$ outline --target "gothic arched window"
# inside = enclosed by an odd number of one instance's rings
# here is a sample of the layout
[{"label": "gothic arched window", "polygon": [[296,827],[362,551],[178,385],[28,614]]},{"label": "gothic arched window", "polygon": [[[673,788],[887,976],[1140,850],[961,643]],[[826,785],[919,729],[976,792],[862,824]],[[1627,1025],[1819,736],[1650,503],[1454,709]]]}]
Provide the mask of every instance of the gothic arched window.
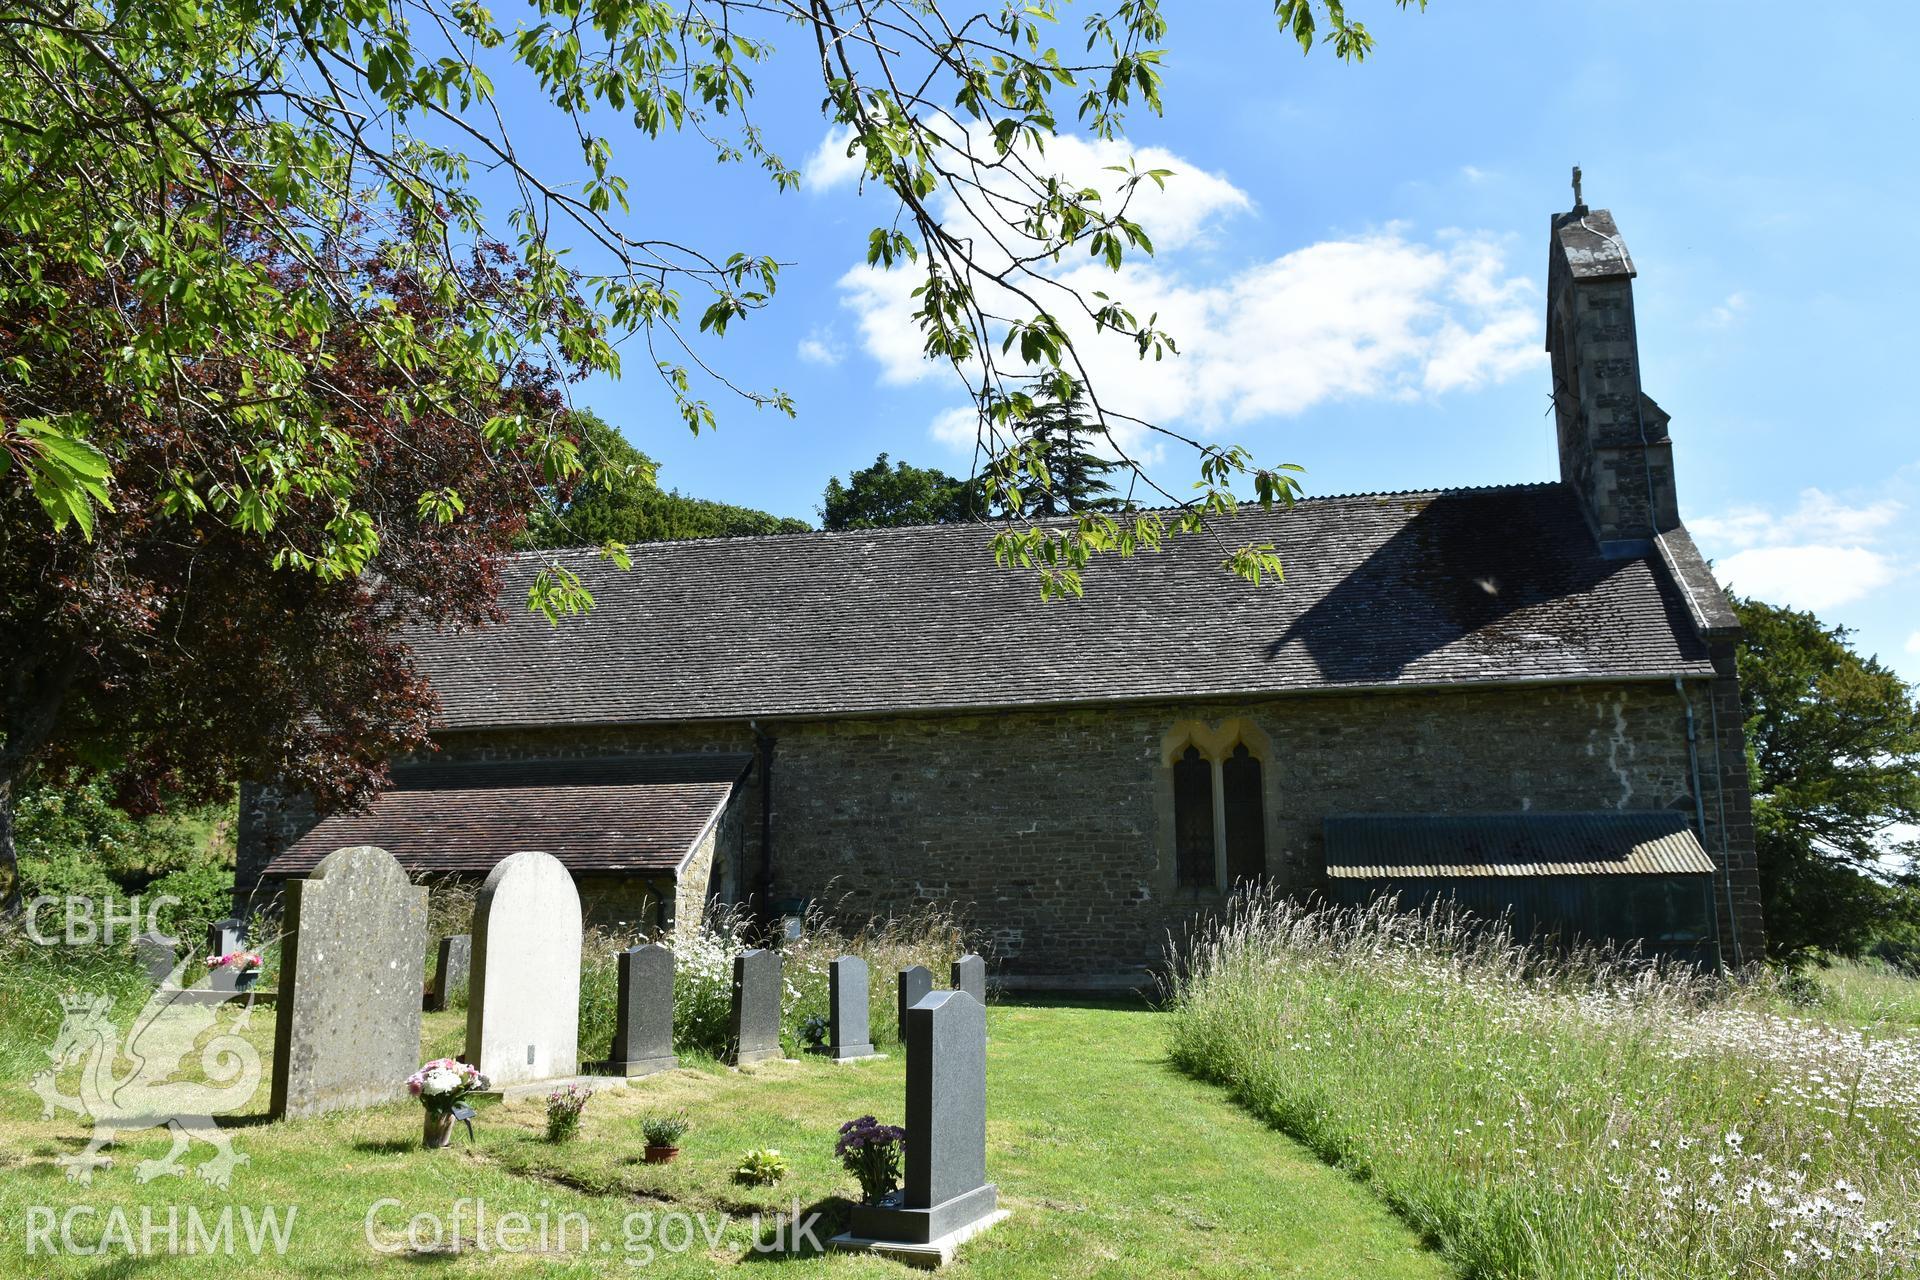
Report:
[{"label": "gothic arched window", "polygon": [[1231,755],[1221,765],[1226,871],[1229,886],[1263,877],[1265,873],[1265,830],[1261,764],[1243,742],[1236,745]]},{"label": "gothic arched window", "polygon": [[1197,747],[1190,745],[1176,758],[1173,766],[1177,884],[1184,888],[1205,888],[1215,885],[1215,843],[1212,764],[1202,756]]}]

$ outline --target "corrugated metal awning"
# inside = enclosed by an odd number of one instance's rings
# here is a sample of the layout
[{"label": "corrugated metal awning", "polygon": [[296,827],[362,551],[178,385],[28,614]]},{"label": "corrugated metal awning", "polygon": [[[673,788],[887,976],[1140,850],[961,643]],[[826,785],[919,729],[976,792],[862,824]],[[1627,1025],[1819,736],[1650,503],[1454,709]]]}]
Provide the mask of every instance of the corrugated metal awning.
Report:
[{"label": "corrugated metal awning", "polygon": [[1427,814],[1364,814],[1331,816],[1324,821],[1329,877],[1337,879],[1392,879],[1612,875],[1711,875],[1716,869],[1684,814],[1676,811],[1604,812],[1431,815]]},{"label": "corrugated metal awning", "polygon": [[269,863],[265,878],[306,877],[323,857],[339,847],[372,844],[390,851],[410,873],[485,872],[514,852],[533,849],[550,853],[572,872],[675,875],[717,817],[753,759],[745,754],[697,753],[680,755],[637,755],[591,760],[502,761],[395,768],[392,786],[361,810],[329,816]]}]

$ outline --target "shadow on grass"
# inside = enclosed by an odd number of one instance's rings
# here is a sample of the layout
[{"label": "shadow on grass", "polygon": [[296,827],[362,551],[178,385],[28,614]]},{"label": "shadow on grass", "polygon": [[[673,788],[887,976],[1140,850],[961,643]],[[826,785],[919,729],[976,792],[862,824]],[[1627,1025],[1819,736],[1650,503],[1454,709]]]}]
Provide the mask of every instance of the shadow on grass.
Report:
[{"label": "shadow on grass", "polygon": [[357,1152],[372,1154],[404,1154],[421,1148],[420,1141],[405,1139],[386,1139],[382,1140],[362,1139],[351,1144],[351,1149]]},{"label": "shadow on grass", "polygon": [[747,1263],[783,1262],[815,1257],[825,1252],[825,1241],[845,1231],[850,1221],[853,1203],[844,1197],[830,1196],[799,1209],[796,1222],[806,1224],[812,1219],[810,1231],[797,1232],[784,1211],[755,1233],[754,1242],[740,1260]]}]

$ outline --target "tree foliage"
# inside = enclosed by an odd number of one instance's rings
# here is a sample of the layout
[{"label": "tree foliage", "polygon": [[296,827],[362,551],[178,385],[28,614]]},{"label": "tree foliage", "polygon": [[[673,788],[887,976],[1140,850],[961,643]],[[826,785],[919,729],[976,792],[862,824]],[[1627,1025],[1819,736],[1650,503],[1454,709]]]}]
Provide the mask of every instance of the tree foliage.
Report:
[{"label": "tree foliage", "polygon": [[820,513],[824,530],[867,529],[945,523],[985,519],[984,488],[976,482],[956,478],[936,468],[922,468],[903,462],[889,463],[889,456],[883,451],[870,466],[851,473],[844,482],[835,476],[827,481]]},{"label": "tree foliage", "polygon": [[773,535],[808,531],[809,526],[803,521],[731,504],[690,497],[657,487],[658,463],[627,441],[620,433],[590,411],[575,411],[569,426],[583,453],[601,460],[594,476],[578,480],[565,497],[541,503],[534,512],[519,545],[533,549],[680,540],[696,538]]},{"label": "tree foliage", "polygon": [[[76,344],[67,376],[88,373],[143,408],[216,420],[227,456],[168,476],[164,497],[173,508],[204,507],[243,535],[274,544],[284,563],[331,579],[365,571],[377,558],[382,523],[354,502],[354,475],[377,446],[331,430],[332,400],[311,375],[319,352],[344,349],[331,329],[342,310],[373,301],[354,269],[373,242],[459,325],[421,329],[394,310],[361,306],[351,338],[398,416],[451,415],[495,452],[527,453],[561,479],[586,466],[555,421],[500,410],[489,400],[497,369],[523,365],[619,374],[624,350],[637,351],[689,429],[715,424],[714,390],[790,412],[784,392],[740,385],[715,366],[706,344],[774,299],[780,265],[764,252],[680,243],[636,224],[629,193],[640,166],[614,136],[683,135],[790,188],[799,174],[770,149],[753,115],[758,68],[777,55],[817,67],[823,105],[884,205],[865,239],[870,262],[916,273],[916,319],[928,358],[952,364],[975,395],[984,447],[998,457],[1030,407],[1016,381],[1037,370],[1085,394],[1096,422],[1124,417],[1090,382],[1074,332],[1115,332],[1153,359],[1175,351],[1175,337],[1116,298],[1067,286],[1048,268],[1076,256],[1116,269],[1153,246],[1129,208],[1136,191],[1173,175],[1122,165],[1103,190],[1062,181],[1043,161],[1046,140],[1071,126],[1114,139],[1133,109],[1161,112],[1167,19],[1158,0],[1128,0],[1088,14],[1065,41],[1059,0],[978,9],[923,0],[627,0],[619,5],[530,0],[505,20],[469,0],[16,0],[0,10],[0,309],[35,312]],[[31,493],[55,528],[88,534],[102,511],[116,510],[125,448],[89,410],[41,394],[46,374],[0,352],[0,468]],[[1236,481],[1267,503],[1292,497],[1289,471],[1168,431],[1198,455],[1198,495],[1167,498],[1178,514],[1087,515],[1073,527],[1002,530],[1000,558],[1037,568],[1046,591],[1078,590],[1078,568],[1094,552],[1147,546],[1233,506]],[[1334,0],[1271,0],[1277,26],[1306,51],[1323,42],[1342,59],[1364,59],[1373,37]],[[543,107],[578,144],[580,163],[550,171],[519,149],[504,120]],[[493,240],[507,246],[506,288],[479,299],[462,288],[464,257]],[[531,603],[551,615],[590,604],[578,578],[557,564],[535,579]],[[328,492],[338,517],[297,548],[277,533],[302,498]],[[1254,580],[1279,569],[1270,547],[1228,548],[1227,566]],[[193,367],[213,352],[240,376],[218,397],[195,384]],[[299,273],[266,273],[237,241],[301,265]],[[514,83],[519,101],[505,103],[495,79]]]},{"label": "tree foliage", "polygon": [[1127,467],[1112,456],[1116,448],[1103,426],[1088,418],[1083,390],[1076,384],[1060,398],[1043,389],[1021,429],[1022,439],[1007,458],[998,463],[1007,473],[1006,482],[996,487],[1005,501],[1024,517],[1044,519],[1090,512],[1117,513],[1133,510],[1133,502],[1117,492],[1111,477],[1129,475]]},{"label": "tree foliage", "polygon": [[[252,428],[219,409],[250,394],[251,357],[210,349],[184,369],[182,394],[157,399],[85,372],[111,359],[91,346],[114,335],[64,329],[58,317],[72,308],[13,295],[0,320],[36,400],[50,412],[89,420],[114,457],[113,514],[84,539],[36,515],[36,496],[20,486],[0,488],[0,648],[9,658],[0,686],[0,867],[10,904],[17,901],[11,802],[29,771],[109,776],[120,805],[138,815],[163,803],[213,801],[242,776],[284,776],[328,807],[361,799],[383,780],[389,757],[425,743],[435,703],[405,644],[410,628],[474,625],[497,617],[498,560],[521,529],[544,474],[536,451],[489,443],[457,416],[386,394],[387,375],[360,330],[400,321],[427,340],[464,327],[462,308],[443,309],[430,284],[377,249],[356,257],[341,249],[333,270],[359,284],[316,334],[300,392],[318,411],[307,446],[360,461],[323,484],[252,447]],[[498,368],[489,398],[495,412],[535,421],[559,416],[559,394],[542,367]],[[229,253],[293,292],[305,265],[235,231]],[[480,252],[462,268],[460,290],[480,305],[516,287],[497,253]],[[44,277],[62,296],[108,305],[118,282],[69,271]],[[364,535],[367,558],[360,573],[321,573],[299,568]],[[264,483],[277,491],[271,523],[236,521],[219,493],[246,507],[245,493]],[[132,315],[134,326],[165,325],[164,317]]]},{"label": "tree foliage", "polygon": [[1856,954],[1889,926],[1916,916],[1916,880],[1898,859],[1920,857],[1920,843],[1899,848],[1889,834],[1897,825],[1920,823],[1920,703],[1914,690],[1877,660],[1854,650],[1847,628],[1826,626],[1815,615],[1744,599],[1736,602],[1745,634],[1739,660],[1769,952],[1789,962],[1817,952]]}]

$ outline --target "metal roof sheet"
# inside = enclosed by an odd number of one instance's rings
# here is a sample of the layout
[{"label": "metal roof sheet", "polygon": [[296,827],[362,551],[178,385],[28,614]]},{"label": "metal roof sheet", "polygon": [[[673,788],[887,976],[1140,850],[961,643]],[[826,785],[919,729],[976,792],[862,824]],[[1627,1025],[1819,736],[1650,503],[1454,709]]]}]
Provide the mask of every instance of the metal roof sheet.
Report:
[{"label": "metal roof sheet", "polygon": [[1717,869],[1690,826],[1689,815],[1676,811],[1651,810],[1621,812],[1335,815],[1324,820],[1329,876],[1336,879],[1410,879],[1484,877],[1711,874]]}]

